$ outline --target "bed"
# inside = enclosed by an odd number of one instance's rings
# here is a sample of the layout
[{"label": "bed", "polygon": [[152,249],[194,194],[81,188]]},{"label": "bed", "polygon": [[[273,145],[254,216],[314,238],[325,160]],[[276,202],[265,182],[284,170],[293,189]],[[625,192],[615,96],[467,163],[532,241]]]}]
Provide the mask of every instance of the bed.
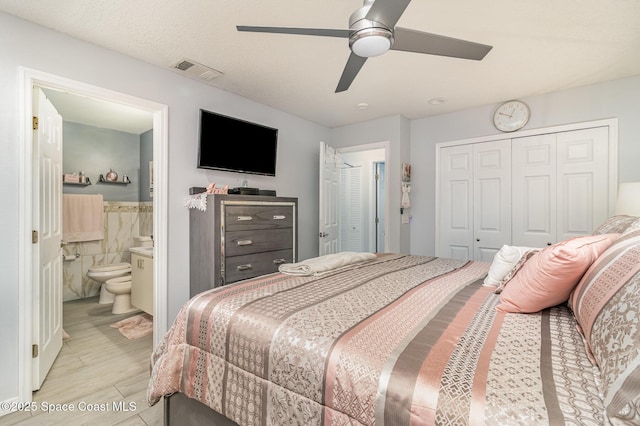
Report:
[{"label": "bed", "polygon": [[564,301],[532,312],[514,312],[508,302],[518,288],[515,278],[541,268],[534,263],[546,253],[568,253],[567,245],[540,250],[525,250],[502,276],[509,282],[501,287],[486,284],[494,263],[402,254],[375,254],[370,258],[307,274],[274,273],[200,293],[187,302],[152,355],[152,371],[147,397],[150,405],[165,401],[165,424],[313,425],[550,424],[639,424],[640,376],[640,232],[637,217],[614,217],[597,230],[587,244],[580,239],[580,250],[588,247],[591,256]]}]

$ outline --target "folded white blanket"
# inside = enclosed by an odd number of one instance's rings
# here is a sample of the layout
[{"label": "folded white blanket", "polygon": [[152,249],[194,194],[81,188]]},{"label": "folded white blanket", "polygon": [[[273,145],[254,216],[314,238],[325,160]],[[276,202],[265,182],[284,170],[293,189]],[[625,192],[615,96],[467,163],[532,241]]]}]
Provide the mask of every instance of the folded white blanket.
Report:
[{"label": "folded white blanket", "polygon": [[320,275],[331,272],[337,269],[376,258],[375,253],[345,252],[330,254],[321,256],[296,263],[283,264],[279,266],[279,271],[284,274],[301,276]]}]

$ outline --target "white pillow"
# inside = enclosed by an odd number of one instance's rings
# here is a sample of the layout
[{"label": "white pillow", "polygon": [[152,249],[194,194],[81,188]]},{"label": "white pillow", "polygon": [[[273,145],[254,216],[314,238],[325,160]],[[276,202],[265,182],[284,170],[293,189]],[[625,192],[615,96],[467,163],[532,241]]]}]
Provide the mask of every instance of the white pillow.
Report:
[{"label": "white pillow", "polygon": [[485,286],[497,287],[506,275],[518,262],[527,251],[532,250],[532,248],[515,246],[503,245],[499,251],[495,255],[487,275],[483,284]]}]

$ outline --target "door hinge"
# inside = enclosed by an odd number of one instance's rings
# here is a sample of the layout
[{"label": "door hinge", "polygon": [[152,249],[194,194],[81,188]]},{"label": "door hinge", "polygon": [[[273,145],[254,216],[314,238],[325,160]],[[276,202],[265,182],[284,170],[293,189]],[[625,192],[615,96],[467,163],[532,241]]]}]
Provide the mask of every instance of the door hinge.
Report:
[{"label": "door hinge", "polygon": [[39,349],[38,344],[33,344],[32,347],[32,358],[36,358],[38,357],[38,353]]},{"label": "door hinge", "polygon": [[375,224],[379,224],[380,222],[379,218],[377,216],[375,219]]},{"label": "door hinge", "polygon": [[32,244],[34,244],[38,243],[38,231],[36,230],[32,230]]},{"label": "door hinge", "polygon": [[32,119],[32,124],[33,130],[38,130],[38,117],[33,116]]}]

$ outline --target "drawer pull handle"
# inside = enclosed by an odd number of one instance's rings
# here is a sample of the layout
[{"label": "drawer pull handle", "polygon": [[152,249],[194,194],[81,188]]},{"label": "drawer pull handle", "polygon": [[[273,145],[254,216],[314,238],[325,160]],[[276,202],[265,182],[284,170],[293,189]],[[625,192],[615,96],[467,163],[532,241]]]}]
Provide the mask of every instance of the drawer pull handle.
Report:
[{"label": "drawer pull handle", "polygon": [[251,245],[252,244],[252,240],[238,240],[237,243],[238,247],[239,246]]},{"label": "drawer pull handle", "polygon": [[286,219],[286,216],[284,215],[274,215],[273,218],[273,220],[282,220]]},{"label": "drawer pull handle", "polygon": [[274,264],[278,264],[277,265],[286,263],[286,259],[281,258],[279,259],[274,259],[273,262]]},{"label": "drawer pull handle", "polygon": [[238,216],[237,219],[239,221],[251,221],[253,219],[252,216]]},{"label": "drawer pull handle", "polygon": [[245,265],[241,265],[237,266],[237,270],[239,271],[243,271],[252,269],[252,265],[250,264],[243,264]]}]

